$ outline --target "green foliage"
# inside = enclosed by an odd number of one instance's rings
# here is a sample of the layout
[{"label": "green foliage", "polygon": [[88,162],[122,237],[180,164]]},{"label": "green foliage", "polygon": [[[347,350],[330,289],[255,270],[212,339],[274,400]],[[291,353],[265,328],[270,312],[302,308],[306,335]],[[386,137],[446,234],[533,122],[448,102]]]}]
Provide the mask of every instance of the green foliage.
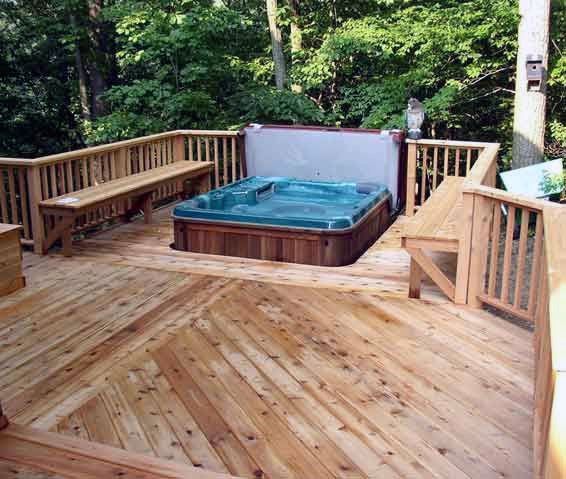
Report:
[{"label": "green foliage", "polygon": [[76,91],[68,73],[72,60],[66,41],[67,25],[60,21],[62,9],[58,2],[27,2],[25,6],[6,0],[0,0],[0,156],[13,156],[30,157],[62,151],[76,144],[78,139],[76,132],[76,119],[73,113],[74,99]]},{"label": "green foliage", "polygon": [[558,191],[562,192],[557,195],[561,200],[566,199],[566,173],[562,172],[554,175],[552,175],[545,173],[544,177],[540,185],[541,189],[544,193],[549,194]]},{"label": "green foliage", "polygon": [[559,122],[559,121],[555,120],[550,123],[549,128],[551,133],[551,137],[563,147],[566,148],[566,125]]},{"label": "green foliage", "polygon": [[429,126],[433,123],[436,134],[445,135],[454,131],[467,138],[471,132],[481,138],[492,137],[501,131],[485,131],[483,111],[497,117],[510,112],[502,99],[508,96],[513,83],[509,73],[513,66],[516,43],[517,14],[515,4],[507,0],[461,2],[406,2],[401,5],[382,2],[382,15],[372,15],[348,21],[327,33],[320,47],[311,51],[311,55],[297,74],[309,88],[338,104],[339,112],[346,125],[357,126],[387,127],[399,125],[408,97],[415,96],[425,101]]},{"label": "green foliage", "polygon": [[237,118],[239,124],[244,124],[250,122],[292,124],[300,123],[305,124],[317,124],[323,121],[325,115],[311,100],[302,95],[293,93],[287,90],[281,91],[271,88],[265,87],[252,90],[245,90],[231,97],[229,114],[230,118]]}]

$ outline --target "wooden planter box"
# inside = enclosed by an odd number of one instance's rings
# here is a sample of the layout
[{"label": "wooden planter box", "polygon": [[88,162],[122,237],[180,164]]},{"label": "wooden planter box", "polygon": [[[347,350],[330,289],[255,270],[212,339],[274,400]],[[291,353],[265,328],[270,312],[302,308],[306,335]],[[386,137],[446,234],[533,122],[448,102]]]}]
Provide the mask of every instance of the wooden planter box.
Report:
[{"label": "wooden planter box", "polygon": [[9,294],[25,286],[25,278],[22,272],[22,252],[20,240],[20,234],[21,226],[4,224],[0,224],[0,297]]},{"label": "wooden planter box", "polygon": [[174,249],[199,253],[214,254],[277,261],[325,266],[340,266],[353,263],[390,225],[390,198],[386,197],[378,203],[358,222],[350,228],[341,230],[304,229],[262,225],[206,221],[174,217]]}]

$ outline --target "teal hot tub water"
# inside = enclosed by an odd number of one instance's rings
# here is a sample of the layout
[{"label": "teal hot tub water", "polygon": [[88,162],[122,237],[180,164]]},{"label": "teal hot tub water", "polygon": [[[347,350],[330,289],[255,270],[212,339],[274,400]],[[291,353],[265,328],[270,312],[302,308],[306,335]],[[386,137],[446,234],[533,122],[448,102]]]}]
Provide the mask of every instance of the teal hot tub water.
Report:
[{"label": "teal hot tub water", "polygon": [[390,194],[385,186],[373,183],[327,182],[306,181],[283,177],[262,177],[257,176],[244,179],[181,203],[173,211],[174,218],[208,221],[267,225],[284,227],[332,230],[349,228],[355,225],[372,207]]}]

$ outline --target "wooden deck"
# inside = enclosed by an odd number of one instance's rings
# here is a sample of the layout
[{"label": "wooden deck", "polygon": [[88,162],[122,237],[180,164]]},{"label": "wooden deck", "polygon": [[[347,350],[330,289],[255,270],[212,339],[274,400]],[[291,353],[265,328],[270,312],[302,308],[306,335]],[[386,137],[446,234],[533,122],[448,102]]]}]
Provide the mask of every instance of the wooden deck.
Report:
[{"label": "wooden deck", "polygon": [[[399,248],[400,219],[377,244],[352,267],[330,268],[281,264],[170,251],[171,226],[166,208],[155,215],[156,226],[136,222],[118,227],[76,244],[75,257],[25,255],[24,261],[28,287],[0,300],[0,398],[10,421],[214,472],[253,478],[425,478],[532,478],[533,335],[486,312],[453,305],[430,283],[423,288],[423,300],[407,300],[409,256]],[[65,464],[37,459],[24,463],[2,445],[0,432],[0,477],[96,477],[96,473],[74,474]]]}]

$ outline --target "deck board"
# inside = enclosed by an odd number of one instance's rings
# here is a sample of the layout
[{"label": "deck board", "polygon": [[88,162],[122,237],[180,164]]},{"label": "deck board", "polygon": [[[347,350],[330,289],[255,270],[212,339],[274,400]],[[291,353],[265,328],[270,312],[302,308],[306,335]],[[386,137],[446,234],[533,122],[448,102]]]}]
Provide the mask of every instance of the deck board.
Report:
[{"label": "deck board", "polygon": [[[101,444],[203,470],[252,478],[470,478],[531,477],[531,448],[533,376],[532,334],[487,312],[453,305],[431,283],[425,289],[424,300],[407,300],[408,256],[399,248],[402,219],[352,267],[320,268],[171,252],[171,226],[167,210],[160,211],[156,226],[132,222],[77,243],[76,257],[25,255],[28,287],[0,300],[0,398],[8,416],[13,422]],[[49,474],[36,465],[0,461],[0,475],[17,478],[53,479],[64,476],[69,459],[62,458]]]}]

